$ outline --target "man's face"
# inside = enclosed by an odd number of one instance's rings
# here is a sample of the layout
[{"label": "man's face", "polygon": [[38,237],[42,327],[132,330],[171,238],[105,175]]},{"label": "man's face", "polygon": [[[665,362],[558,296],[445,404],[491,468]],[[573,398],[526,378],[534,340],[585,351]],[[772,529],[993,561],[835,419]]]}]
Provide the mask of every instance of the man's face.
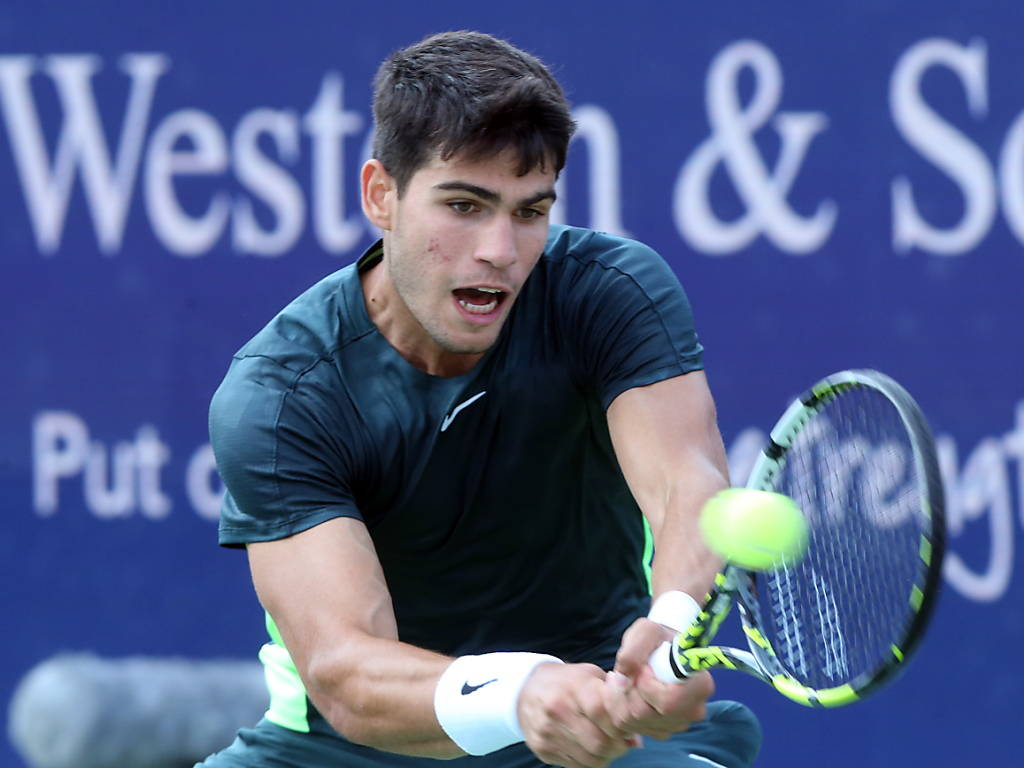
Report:
[{"label": "man's face", "polygon": [[436,158],[413,174],[401,198],[393,198],[392,225],[385,234],[385,267],[393,290],[408,311],[407,327],[398,329],[429,357],[437,353],[480,354],[493,345],[523,285],[542,252],[548,234],[549,212],[554,200],[554,171],[534,169],[523,176],[516,176],[515,158],[505,154],[481,160],[452,159],[445,161]]}]

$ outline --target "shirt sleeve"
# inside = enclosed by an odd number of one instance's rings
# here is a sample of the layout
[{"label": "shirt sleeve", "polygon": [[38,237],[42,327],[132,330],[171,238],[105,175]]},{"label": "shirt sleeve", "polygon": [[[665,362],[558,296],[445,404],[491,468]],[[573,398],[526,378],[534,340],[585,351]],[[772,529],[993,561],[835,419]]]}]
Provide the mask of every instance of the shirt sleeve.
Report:
[{"label": "shirt sleeve", "polygon": [[209,419],[211,443],[226,490],[221,512],[219,543],[225,546],[240,546],[250,542],[281,539],[338,516],[361,518],[351,488],[353,457],[343,436],[352,434],[350,421],[321,378],[323,371],[311,370],[296,373],[267,358],[254,356],[236,358],[211,403]]},{"label": "shirt sleeve", "polygon": [[570,251],[567,268],[571,274],[566,306],[567,336],[574,341],[572,353],[583,376],[595,387],[605,409],[624,391],[703,368],[703,349],[697,337],[690,303],[679,281],[669,266],[655,251],[637,242],[596,233]]}]

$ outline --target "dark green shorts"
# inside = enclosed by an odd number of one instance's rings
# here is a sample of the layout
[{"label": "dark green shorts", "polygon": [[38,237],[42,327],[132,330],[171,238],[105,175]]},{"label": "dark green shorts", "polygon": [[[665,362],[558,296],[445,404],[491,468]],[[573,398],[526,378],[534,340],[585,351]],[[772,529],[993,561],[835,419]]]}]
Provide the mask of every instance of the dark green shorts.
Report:
[{"label": "dark green shorts", "polygon": [[[524,744],[517,744],[486,756],[441,761],[386,753],[322,734],[294,732],[263,720],[255,728],[241,730],[233,744],[200,764],[196,768],[361,768],[456,768],[540,768],[544,766]],[[761,730],[757,719],[747,707],[735,701],[709,702],[707,719],[693,725],[689,730],[663,742],[646,738],[643,749],[634,749],[612,764],[618,768],[747,768],[753,764],[761,745]]]}]

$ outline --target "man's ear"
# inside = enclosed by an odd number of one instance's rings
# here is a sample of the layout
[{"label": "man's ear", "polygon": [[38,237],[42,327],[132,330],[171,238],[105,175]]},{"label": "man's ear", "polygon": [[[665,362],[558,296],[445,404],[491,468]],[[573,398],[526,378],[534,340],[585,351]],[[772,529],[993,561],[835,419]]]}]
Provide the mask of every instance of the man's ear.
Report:
[{"label": "man's ear", "polygon": [[371,223],[381,230],[390,230],[392,226],[392,219],[394,215],[394,204],[397,199],[397,186],[394,179],[377,159],[370,159],[362,167],[360,176],[361,188],[361,201],[364,214]]}]

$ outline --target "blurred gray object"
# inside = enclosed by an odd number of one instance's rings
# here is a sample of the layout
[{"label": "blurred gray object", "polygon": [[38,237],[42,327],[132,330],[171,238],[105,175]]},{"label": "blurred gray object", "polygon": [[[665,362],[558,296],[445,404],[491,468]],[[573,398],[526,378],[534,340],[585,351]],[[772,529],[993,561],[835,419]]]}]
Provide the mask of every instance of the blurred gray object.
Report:
[{"label": "blurred gray object", "polygon": [[254,662],[145,658],[103,659],[88,653],[69,653],[55,656],[32,667],[16,688],[9,707],[8,736],[31,768],[189,768],[196,762],[230,744],[238,728],[253,725],[263,714],[269,704],[261,665]]}]

